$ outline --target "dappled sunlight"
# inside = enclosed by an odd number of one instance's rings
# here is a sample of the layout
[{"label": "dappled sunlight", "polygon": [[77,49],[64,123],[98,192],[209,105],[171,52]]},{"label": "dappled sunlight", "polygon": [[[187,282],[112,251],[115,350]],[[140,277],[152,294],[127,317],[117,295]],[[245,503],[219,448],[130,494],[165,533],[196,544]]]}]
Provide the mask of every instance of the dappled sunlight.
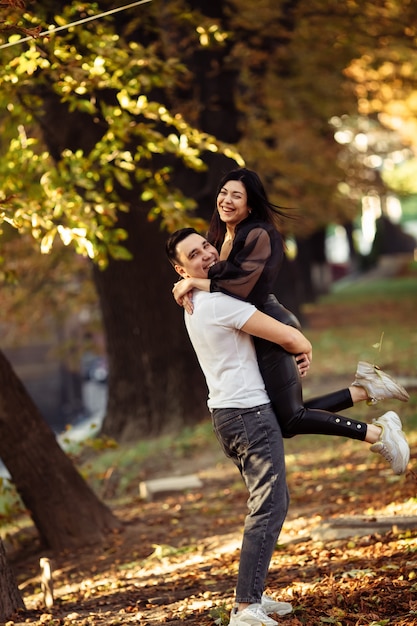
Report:
[{"label": "dappled sunlight", "polygon": [[[53,609],[44,609],[36,571],[20,585],[28,608],[32,623],[41,623],[41,615],[82,624],[87,618],[91,624],[111,626],[116,623],[158,623],[213,625],[212,614],[227,615],[231,609],[239,559],[243,520],[246,514],[246,492],[233,465],[226,462],[216,464],[199,472],[204,489],[161,496],[150,502],[133,500],[115,511],[122,519],[128,520],[125,531],[94,550],[55,558],[54,584],[56,601]],[[390,532],[326,541],[311,538],[328,520],[354,515],[367,517],[416,515],[416,484],[412,475],[394,476],[381,462],[356,462],[343,442],[333,443],[334,462],[323,456],[316,444],[307,453],[308,445],[305,441],[299,453],[290,453],[292,467],[288,476],[292,503],[272,560],[267,590],[279,599],[292,602],[296,613],[285,618],[287,626],[295,626],[310,616],[308,624],[319,623],[320,616],[350,624],[355,621],[343,621],[349,615],[357,621],[361,615],[390,615],[393,611],[407,615],[410,609],[409,596],[397,593],[413,583],[413,574],[417,569],[415,554],[416,531],[404,531],[393,527]],[[372,597],[380,593],[379,606],[374,607]],[[364,598],[361,606],[351,600],[356,596]],[[359,623],[370,623],[364,618]]]}]

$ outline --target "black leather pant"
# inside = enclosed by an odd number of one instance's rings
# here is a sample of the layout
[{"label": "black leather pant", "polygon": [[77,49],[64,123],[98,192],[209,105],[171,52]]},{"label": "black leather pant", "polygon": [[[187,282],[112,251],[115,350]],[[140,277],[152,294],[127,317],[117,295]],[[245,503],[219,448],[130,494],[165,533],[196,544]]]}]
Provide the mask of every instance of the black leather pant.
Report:
[{"label": "black leather pant", "polygon": [[[276,344],[255,337],[255,344],[259,366],[264,380],[266,389],[269,396],[281,428],[283,437],[289,438],[299,434],[318,434],[338,436],[342,436],[358,440],[364,440],[366,435],[367,427],[366,423],[357,421],[337,414],[337,412],[352,407],[353,403],[349,389],[347,388],[304,402],[302,395],[302,384],[295,357]],[[277,301],[275,296],[270,295],[261,310],[281,322],[300,328],[297,318]]]}]

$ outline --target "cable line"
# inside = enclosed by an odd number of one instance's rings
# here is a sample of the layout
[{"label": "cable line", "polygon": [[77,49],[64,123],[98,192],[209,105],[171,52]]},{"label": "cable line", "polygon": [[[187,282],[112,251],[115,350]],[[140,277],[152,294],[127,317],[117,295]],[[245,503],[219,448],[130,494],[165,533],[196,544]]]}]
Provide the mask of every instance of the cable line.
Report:
[{"label": "cable line", "polygon": [[114,14],[114,13],[126,10],[152,1],[153,0],[139,0],[135,2],[103,12],[99,14],[87,17],[65,25],[57,27],[51,25],[50,29],[39,33],[36,37],[28,36],[16,41],[5,43],[0,45],[0,49],[2,49],[23,43],[44,36],[51,35],[57,32],[71,28],[85,23],[91,21]]}]

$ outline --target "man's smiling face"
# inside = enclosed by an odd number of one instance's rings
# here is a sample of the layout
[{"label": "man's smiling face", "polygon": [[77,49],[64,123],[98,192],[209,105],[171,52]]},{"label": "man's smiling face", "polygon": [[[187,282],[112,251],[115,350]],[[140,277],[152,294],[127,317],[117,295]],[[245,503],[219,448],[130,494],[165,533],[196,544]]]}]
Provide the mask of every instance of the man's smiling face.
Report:
[{"label": "man's smiling face", "polygon": [[176,271],[184,278],[190,277],[197,278],[207,278],[210,267],[219,261],[219,255],[215,247],[208,242],[204,237],[196,233],[190,235],[178,243],[176,247],[178,262],[175,266]]}]

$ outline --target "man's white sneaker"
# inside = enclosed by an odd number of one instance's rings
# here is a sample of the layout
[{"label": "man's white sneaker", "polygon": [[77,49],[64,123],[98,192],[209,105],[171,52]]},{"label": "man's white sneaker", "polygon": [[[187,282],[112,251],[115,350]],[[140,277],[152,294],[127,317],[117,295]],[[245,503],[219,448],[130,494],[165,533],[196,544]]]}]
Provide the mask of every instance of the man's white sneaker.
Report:
[{"label": "man's white sneaker", "polygon": [[261,605],[264,610],[267,614],[275,613],[281,616],[287,615],[292,612],[293,608],[291,604],[287,602],[282,602],[276,601],[268,595],[263,594],[261,601]]},{"label": "man's white sneaker", "polygon": [[253,603],[238,613],[236,606],[232,611],[230,617],[229,626],[276,626],[278,623],[267,615],[260,603]]},{"label": "man's white sneaker", "polygon": [[374,424],[382,428],[382,431],[379,440],[370,447],[370,450],[381,455],[390,463],[395,474],[403,474],[406,470],[410,456],[410,450],[405,436],[402,430],[402,425],[399,417],[394,411],[389,411],[379,418],[373,420]]},{"label": "man's white sneaker", "polygon": [[405,389],[400,385],[396,381],[377,366],[363,361],[359,361],[354,381],[351,386],[359,386],[364,388],[368,395],[367,405],[375,405],[379,400],[396,399],[405,402],[409,400],[409,395]]}]

